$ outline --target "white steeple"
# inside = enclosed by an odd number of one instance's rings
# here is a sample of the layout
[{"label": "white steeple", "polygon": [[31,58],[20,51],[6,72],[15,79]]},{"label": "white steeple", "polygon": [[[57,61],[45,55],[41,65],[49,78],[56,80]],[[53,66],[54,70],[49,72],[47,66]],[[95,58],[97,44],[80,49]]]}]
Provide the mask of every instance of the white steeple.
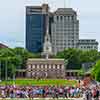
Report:
[{"label": "white steeple", "polygon": [[44,54],[47,60],[50,54],[51,56],[52,54],[52,47],[50,39],[49,30],[49,16],[47,15],[46,19],[47,17],[46,22],[46,26],[47,24],[45,37],[44,43],[43,50],[43,56]]},{"label": "white steeple", "polygon": [[50,40],[50,35],[48,34],[46,34],[45,37],[44,45],[43,52],[50,53],[52,52],[52,46]]}]

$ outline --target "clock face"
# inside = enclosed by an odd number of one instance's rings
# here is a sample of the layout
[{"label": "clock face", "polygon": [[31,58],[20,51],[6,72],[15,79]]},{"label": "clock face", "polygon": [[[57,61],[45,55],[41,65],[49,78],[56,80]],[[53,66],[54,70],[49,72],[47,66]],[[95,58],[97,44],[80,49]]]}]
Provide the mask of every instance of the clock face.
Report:
[{"label": "clock face", "polygon": [[49,50],[49,47],[46,47],[46,50]]}]

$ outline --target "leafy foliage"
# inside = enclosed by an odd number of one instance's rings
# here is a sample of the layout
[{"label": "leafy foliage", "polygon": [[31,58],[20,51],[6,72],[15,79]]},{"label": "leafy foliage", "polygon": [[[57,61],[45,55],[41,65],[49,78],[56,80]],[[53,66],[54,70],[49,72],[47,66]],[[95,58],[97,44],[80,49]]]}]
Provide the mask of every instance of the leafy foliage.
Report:
[{"label": "leafy foliage", "polygon": [[[18,47],[13,49],[9,48],[4,48],[0,49],[0,65],[1,71],[0,71],[1,73],[0,74],[3,80],[4,79],[5,79],[6,74],[5,73],[7,69],[7,77],[12,78],[13,76],[14,74],[15,76],[16,70],[17,69],[25,69],[27,59],[30,58],[40,58],[41,55],[38,53],[39,54],[33,53],[31,53],[25,49],[20,47]],[[82,63],[87,62],[94,62],[98,61],[96,64],[93,70],[93,73],[91,73],[95,76],[96,80],[100,80],[99,75],[100,77],[100,63],[98,60],[100,59],[100,52],[96,51],[97,50],[85,51],[81,51],[83,50],[68,48],[70,49],[65,49],[64,51],[60,52],[58,52],[56,56],[53,57],[58,58],[64,58],[66,62],[66,69],[82,69],[81,68]],[[81,72],[82,74],[83,72],[81,70],[80,70]]]},{"label": "leafy foliage", "polygon": [[85,72],[84,69],[81,68],[78,73],[79,76],[83,76]]},{"label": "leafy foliage", "polygon": [[92,70],[92,74],[96,80],[100,82],[100,60],[98,60],[96,64],[93,68]]},{"label": "leafy foliage", "polygon": [[56,58],[65,58],[63,59],[68,60],[68,63],[66,67],[68,68],[66,69],[81,69],[81,67],[82,63],[91,62],[96,62],[99,58],[100,60],[100,52],[99,52],[96,50],[85,51],[77,49],[70,48],[68,49],[63,50],[65,51],[59,52],[57,53]]},{"label": "leafy foliage", "polygon": [[1,72],[0,70],[1,73],[0,74],[3,80],[4,78],[5,80],[6,74],[6,69],[7,71],[7,77],[12,78],[13,76],[14,74],[15,76],[16,70],[17,69],[24,69],[26,65],[24,64],[26,64],[26,60],[29,58],[36,58],[40,57],[40,54],[34,54],[27,51],[26,49],[18,47],[19,48],[10,49],[12,48],[1,48],[0,51],[0,64]]}]

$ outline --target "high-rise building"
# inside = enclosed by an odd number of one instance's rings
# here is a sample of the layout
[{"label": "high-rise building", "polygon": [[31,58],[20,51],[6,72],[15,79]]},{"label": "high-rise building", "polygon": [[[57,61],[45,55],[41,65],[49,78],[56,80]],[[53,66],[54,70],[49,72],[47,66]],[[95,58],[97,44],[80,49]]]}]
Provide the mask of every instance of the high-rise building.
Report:
[{"label": "high-rise building", "polygon": [[78,45],[78,48],[82,50],[98,50],[98,42],[94,39],[80,39],[77,45]]},{"label": "high-rise building", "polygon": [[[98,50],[98,45],[97,41],[90,39],[84,40],[86,39],[79,40],[79,20],[77,18],[77,12],[75,11],[71,8],[58,8],[55,12],[51,13],[49,10],[48,4],[44,4],[41,6],[27,6],[26,9],[26,49],[31,52],[36,53],[41,53],[46,46],[44,45],[46,40],[45,37],[49,36],[49,41],[48,41],[52,48],[51,47],[53,54],[57,54],[57,52],[63,51],[65,49],[72,48],[76,48],[84,50],[89,50],[94,49]],[[48,35],[45,34],[48,33]],[[47,42],[46,43],[47,45]]]},{"label": "high-rise building", "polygon": [[77,46],[77,45],[79,38],[79,22],[77,18],[77,13],[71,8],[58,8],[57,11],[56,10],[53,14],[53,21],[51,25],[51,33],[52,47],[53,53],[56,54],[58,52],[62,51],[66,48],[76,48]]},{"label": "high-rise building", "polygon": [[46,31],[46,17],[48,14],[48,12],[49,8],[47,4],[43,4],[42,6],[27,6],[26,9],[26,49],[31,52],[37,53],[42,51],[43,49],[44,38]]}]

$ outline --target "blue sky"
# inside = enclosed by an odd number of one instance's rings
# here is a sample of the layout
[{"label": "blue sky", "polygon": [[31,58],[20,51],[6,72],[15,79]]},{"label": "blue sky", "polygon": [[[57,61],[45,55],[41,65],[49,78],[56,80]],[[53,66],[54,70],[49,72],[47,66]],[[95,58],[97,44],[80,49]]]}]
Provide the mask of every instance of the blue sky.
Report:
[{"label": "blue sky", "polygon": [[[24,39],[25,41],[25,6],[28,5],[41,5],[44,1],[47,2],[47,0],[0,0],[0,42],[5,43],[9,46],[11,47],[20,46],[24,46],[25,43]],[[77,12],[78,14],[78,18],[80,21],[80,38],[93,39],[97,39],[97,40],[100,44],[100,0],[70,0],[66,0],[66,4],[65,5],[66,7],[70,7],[74,8]],[[64,0],[48,0],[48,2],[50,6],[52,11],[56,10],[57,8],[64,7]],[[99,49],[100,51],[100,47],[99,45]]]}]

